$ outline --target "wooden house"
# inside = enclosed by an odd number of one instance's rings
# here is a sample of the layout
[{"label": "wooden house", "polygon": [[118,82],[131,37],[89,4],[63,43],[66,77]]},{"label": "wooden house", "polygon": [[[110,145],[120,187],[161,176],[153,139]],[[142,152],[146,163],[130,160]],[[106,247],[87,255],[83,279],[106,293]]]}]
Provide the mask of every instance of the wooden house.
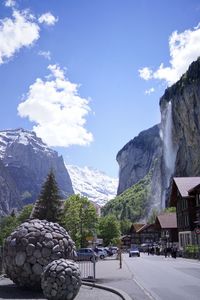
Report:
[{"label": "wooden house", "polygon": [[181,249],[190,244],[200,244],[200,238],[198,234],[198,230],[197,230],[200,225],[200,177],[174,177],[173,180],[171,193],[170,198],[170,206],[175,206],[176,208],[177,220],[179,247]]},{"label": "wooden house", "polygon": [[160,232],[160,241],[162,245],[170,245],[178,242],[178,238],[177,221],[176,213],[162,213],[156,217],[155,224],[155,226],[158,232]]}]

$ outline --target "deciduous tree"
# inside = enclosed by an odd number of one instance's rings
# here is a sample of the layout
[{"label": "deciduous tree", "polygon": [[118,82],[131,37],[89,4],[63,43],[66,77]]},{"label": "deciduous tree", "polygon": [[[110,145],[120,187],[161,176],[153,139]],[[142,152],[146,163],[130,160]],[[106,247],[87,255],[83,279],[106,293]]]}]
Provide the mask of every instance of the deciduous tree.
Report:
[{"label": "deciduous tree", "polygon": [[69,233],[71,237],[75,242],[77,247],[83,247],[88,245],[87,241],[87,237],[94,237],[96,232],[97,220],[98,217],[94,205],[86,197],[82,197],[79,195],[72,195],[65,201],[62,222],[63,225]]},{"label": "deciduous tree", "polygon": [[100,218],[99,223],[99,233],[101,238],[103,238],[104,244],[106,246],[110,245],[111,244],[116,244],[120,237],[120,224],[116,217],[113,215],[108,215],[104,217],[102,217]]}]

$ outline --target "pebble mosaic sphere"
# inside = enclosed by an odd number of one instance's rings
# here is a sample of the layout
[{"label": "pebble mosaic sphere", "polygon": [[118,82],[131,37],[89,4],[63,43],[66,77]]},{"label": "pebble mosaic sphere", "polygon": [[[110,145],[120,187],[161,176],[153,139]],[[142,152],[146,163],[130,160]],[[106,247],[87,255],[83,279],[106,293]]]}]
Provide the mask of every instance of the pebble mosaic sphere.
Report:
[{"label": "pebble mosaic sphere", "polygon": [[4,265],[5,271],[9,278],[18,285],[24,287],[32,288],[36,287],[41,288],[41,274],[43,271],[44,267],[54,260],[62,258],[73,258],[75,254],[75,245],[65,229],[58,224],[44,220],[33,219],[25,222],[18,227],[16,229],[5,241],[4,248]]},{"label": "pebble mosaic sphere", "polygon": [[47,299],[54,300],[71,300],[75,298],[79,291],[81,284],[80,274],[80,270],[77,264],[69,260],[60,259],[54,261],[50,263],[46,266],[42,275],[42,279],[41,284],[44,295]]}]

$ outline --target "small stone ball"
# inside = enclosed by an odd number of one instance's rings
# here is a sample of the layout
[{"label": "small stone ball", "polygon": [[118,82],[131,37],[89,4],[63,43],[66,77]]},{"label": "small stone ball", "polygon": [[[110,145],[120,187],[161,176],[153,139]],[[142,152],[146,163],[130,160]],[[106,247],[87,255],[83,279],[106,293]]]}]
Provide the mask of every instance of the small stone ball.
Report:
[{"label": "small stone ball", "polygon": [[54,260],[61,258],[73,258],[75,254],[75,245],[71,238],[64,228],[56,223],[46,221],[46,220],[33,219],[25,222],[16,228],[5,241],[4,248],[4,265],[5,271],[9,278],[19,286],[31,288],[41,288],[41,274],[43,271],[44,267]]},{"label": "small stone ball", "polygon": [[41,276],[42,280],[41,281],[41,286],[45,297],[49,300],[71,300],[75,298],[79,291],[81,284],[81,277],[80,270],[77,264],[69,260],[61,259],[54,261],[50,263],[45,267],[43,272]]}]

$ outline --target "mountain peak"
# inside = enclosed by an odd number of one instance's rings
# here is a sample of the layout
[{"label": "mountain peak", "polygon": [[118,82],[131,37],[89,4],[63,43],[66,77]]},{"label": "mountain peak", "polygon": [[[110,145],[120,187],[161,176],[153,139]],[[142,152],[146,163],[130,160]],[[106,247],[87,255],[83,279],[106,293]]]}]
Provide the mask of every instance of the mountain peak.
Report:
[{"label": "mountain peak", "polygon": [[82,168],[77,166],[71,165],[65,165],[68,171],[72,181],[73,188],[75,193],[87,197],[90,201],[94,202],[102,207],[108,201],[116,196],[117,189],[118,183],[118,179],[110,177],[103,172],[88,166],[82,167]]}]

